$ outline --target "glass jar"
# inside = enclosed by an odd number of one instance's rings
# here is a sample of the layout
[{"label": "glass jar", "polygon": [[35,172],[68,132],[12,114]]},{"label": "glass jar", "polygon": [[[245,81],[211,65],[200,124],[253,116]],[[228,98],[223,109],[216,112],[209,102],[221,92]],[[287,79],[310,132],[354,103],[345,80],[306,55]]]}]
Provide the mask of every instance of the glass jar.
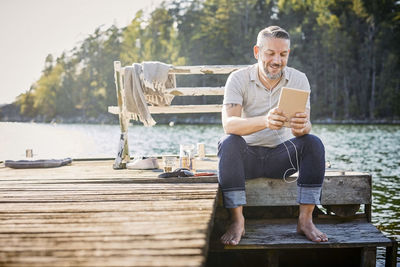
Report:
[{"label": "glass jar", "polygon": [[182,144],[180,146],[179,162],[180,164],[178,165],[182,168],[186,168],[193,171],[195,170],[195,164],[194,160],[195,150],[195,146],[192,144]]}]

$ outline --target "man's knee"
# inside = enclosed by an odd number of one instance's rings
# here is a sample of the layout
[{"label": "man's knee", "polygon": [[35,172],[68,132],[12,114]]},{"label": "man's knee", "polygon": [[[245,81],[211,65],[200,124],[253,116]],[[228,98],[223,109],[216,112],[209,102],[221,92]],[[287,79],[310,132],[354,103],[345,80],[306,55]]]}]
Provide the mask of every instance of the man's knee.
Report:
[{"label": "man's knee", "polygon": [[222,153],[220,152],[225,151],[227,152],[237,150],[237,149],[242,150],[246,147],[246,143],[244,139],[240,136],[239,135],[229,134],[231,135],[227,135],[220,140],[218,144],[218,153]]},{"label": "man's knee", "polygon": [[300,137],[299,137],[302,141],[304,143],[305,147],[314,149],[319,150],[322,152],[324,152],[324,146],[320,138],[314,135],[310,134],[307,134]]}]

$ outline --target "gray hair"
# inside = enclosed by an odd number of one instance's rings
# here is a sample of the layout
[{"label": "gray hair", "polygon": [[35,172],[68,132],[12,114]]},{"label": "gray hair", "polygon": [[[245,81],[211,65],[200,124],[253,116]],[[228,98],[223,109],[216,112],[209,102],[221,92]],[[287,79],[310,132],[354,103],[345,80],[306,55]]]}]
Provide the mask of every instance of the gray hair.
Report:
[{"label": "gray hair", "polygon": [[257,40],[257,45],[258,47],[262,47],[263,41],[264,39],[269,38],[276,38],[289,40],[289,45],[290,43],[290,36],[288,32],[282,28],[278,26],[270,26],[266,28],[265,28],[258,33]]}]

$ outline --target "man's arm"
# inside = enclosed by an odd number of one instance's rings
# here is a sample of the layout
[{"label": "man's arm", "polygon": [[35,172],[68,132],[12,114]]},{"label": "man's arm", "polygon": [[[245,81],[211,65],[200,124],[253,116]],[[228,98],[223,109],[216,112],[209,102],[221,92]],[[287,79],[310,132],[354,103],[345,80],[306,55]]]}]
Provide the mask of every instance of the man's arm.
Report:
[{"label": "man's arm", "polygon": [[265,116],[260,116],[249,118],[241,118],[242,106],[238,104],[224,104],[222,111],[222,121],[224,130],[226,134],[234,134],[242,136],[244,135],[248,135],[266,128],[275,129],[280,129],[286,119],[283,115],[281,111],[277,109],[273,109]]},{"label": "man's arm", "polygon": [[310,133],[312,126],[312,125],[309,119],[310,117],[310,109],[307,108],[305,113],[297,113],[295,117],[292,118],[290,122],[292,133],[293,135],[297,137]]}]

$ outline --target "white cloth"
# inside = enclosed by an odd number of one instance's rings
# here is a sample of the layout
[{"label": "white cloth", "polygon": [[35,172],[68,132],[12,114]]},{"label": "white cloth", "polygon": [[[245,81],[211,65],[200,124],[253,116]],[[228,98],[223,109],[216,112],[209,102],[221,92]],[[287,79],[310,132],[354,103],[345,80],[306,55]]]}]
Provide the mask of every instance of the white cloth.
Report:
[{"label": "white cloth", "polygon": [[147,103],[156,106],[169,106],[174,96],[165,93],[166,85],[168,78],[168,71],[171,66],[160,62],[144,62],[141,64],[134,63],[132,67],[131,66],[125,67],[124,75],[125,75],[124,83],[126,106],[127,111],[133,114],[133,119],[142,121],[145,126],[152,126],[156,124],[149,111]]},{"label": "white cloth", "polygon": [[124,76],[124,83],[126,106],[127,111],[133,114],[133,120],[140,120],[146,126],[152,126],[156,123],[151,116],[147,104],[146,100],[144,95],[143,88],[140,78],[140,74],[142,69],[142,65],[134,63],[132,67],[125,67]]}]

